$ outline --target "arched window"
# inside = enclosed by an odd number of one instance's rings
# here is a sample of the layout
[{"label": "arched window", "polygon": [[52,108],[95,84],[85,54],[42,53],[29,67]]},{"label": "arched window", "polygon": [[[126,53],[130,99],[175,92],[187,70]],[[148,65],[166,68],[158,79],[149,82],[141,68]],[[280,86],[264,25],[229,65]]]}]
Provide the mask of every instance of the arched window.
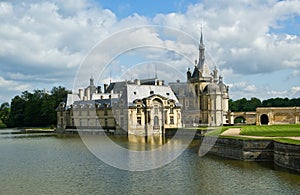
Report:
[{"label": "arched window", "polygon": [[155,116],[154,119],[154,126],[158,126],[159,124],[159,120],[158,116]]}]

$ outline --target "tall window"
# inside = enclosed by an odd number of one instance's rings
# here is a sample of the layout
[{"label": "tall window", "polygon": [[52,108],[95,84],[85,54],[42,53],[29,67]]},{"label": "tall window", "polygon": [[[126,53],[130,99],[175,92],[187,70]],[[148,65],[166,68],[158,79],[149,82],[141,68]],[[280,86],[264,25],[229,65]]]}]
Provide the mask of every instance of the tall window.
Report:
[{"label": "tall window", "polygon": [[141,117],[139,115],[137,118],[137,124],[141,125],[142,124],[141,121]]},{"label": "tall window", "polygon": [[174,116],[170,116],[170,124],[174,124]]},{"label": "tall window", "polygon": [[154,119],[154,126],[158,126],[159,125],[159,121],[158,116],[155,116]]},{"label": "tall window", "polygon": [[141,114],[141,109],[139,105],[137,108],[137,114]]},{"label": "tall window", "polygon": [[109,119],[105,118],[105,126],[107,129],[108,125],[108,120]]},{"label": "tall window", "polygon": [[167,111],[165,111],[164,116],[165,120],[165,124],[167,124],[167,115],[168,117]]},{"label": "tall window", "polygon": [[120,119],[120,124],[121,122],[120,126],[123,127],[124,127],[124,118],[122,116]]},{"label": "tall window", "polygon": [[150,111],[147,111],[147,121],[149,125],[151,121]]}]

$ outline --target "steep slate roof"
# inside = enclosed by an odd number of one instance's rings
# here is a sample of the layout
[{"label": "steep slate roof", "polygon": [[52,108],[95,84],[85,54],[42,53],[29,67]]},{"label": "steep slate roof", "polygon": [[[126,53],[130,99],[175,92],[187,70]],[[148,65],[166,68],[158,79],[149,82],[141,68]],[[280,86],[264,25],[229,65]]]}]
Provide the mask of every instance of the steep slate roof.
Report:
[{"label": "steep slate roof", "polygon": [[99,106],[99,108],[104,108],[106,104],[108,108],[111,108],[113,104],[118,102],[119,99],[117,98],[113,98],[109,99],[104,99],[92,100],[82,101],[84,100],[79,101],[75,101],[73,105],[75,109],[76,108],[78,107],[76,106],[82,106],[83,108],[87,108],[87,106],[95,106],[97,103]]},{"label": "steep slate roof", "polygon": [[[177,106],[178,105],[179,107],[180,104],[177,98],[172,90],[170,86],[152,85],[139,85],[129,84],[125,86],[125,90],[122,96],[122,100],[123,99],[127,102],[128,106],[132,106],[133,105],[133,101],[137,99],[143,99],[153,95],[159,95],[166,98],[174,100]],[[152,92],[154,93],[149,93]]]}]

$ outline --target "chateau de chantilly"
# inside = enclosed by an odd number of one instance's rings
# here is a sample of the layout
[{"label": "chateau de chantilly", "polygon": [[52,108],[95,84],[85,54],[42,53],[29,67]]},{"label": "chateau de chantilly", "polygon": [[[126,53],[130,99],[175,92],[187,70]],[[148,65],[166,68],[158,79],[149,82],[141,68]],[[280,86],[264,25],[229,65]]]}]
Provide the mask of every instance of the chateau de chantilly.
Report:
[{"label": "chateau de chantilly", "polygon": [[90,84],[84,89],[79,89],[77,93],[69,94],[65,103],[61,103],[57,109],[58,125],[59,129],[73,128],[96,129],[100,127],[105,130],[125,131],[129,134],[144,135],[163,134],[165,129],[186,127],[195,125],[218,126],[228,123],[228,99],[229,101],[228,87],[223,83],[223,79],[218,73],[216,68],[211,72],[208,65],[205,60],[205,47],[203,41],[202,31],[199,46],[199,57],[196,61],[192,71],[188,67],[186,83],[178,80],[174,82],[169,82],[167,86],[163,80],[159,80],[157,77],[146,79],[130,81],[112,82],[109,84],[104,84],[103,91],[100,86],[96,87],[94,83],[94,79],[90,77]]},{"label": "chateau de chantilly", "polygon": [[199,47],[199,58],[196,60],[192,72],[189,67],[186,76],[186,82],[175,81],[167,84],[156,77],[147,79],[137,79],[130,81],[111,82],[104,85],[103,89],[99,86],[95,86],[93,78],[90,78],[90,84],[84,89],[78,89],[77,93],[68,94],[66,102],[62,102],[57,109],[58,129],[63,131],[67,129],[101,129],[109,131],[113,131],[117,134],[125,134],[145,135],[164,134],[166,129],[174,129],[195,126],[217,126],[233,124],[236,117],[243,117],[246,124],[257,124],[298,123],[300,110],[299,107],[291,108],[257,108],[257,112],[241,113],[234,113],[229,111],[229,88],[224,82],[216,67],[211,71],[205,59],[205,46],[203,40],[203,35],[201,31]]}]

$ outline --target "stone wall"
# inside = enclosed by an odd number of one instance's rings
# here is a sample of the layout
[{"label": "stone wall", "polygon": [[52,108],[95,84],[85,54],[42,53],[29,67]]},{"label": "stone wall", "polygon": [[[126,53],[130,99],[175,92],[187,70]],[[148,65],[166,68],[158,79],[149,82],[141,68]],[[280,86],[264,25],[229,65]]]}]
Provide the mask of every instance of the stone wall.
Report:
[{"label": "stone wall", "polygon": [[225,157],[242,160],[249,161],[272,161],[273,159],[273,141],[269,140],[246,140],[236,139],[222,138],[218,138],[216,142],[210,151],[210,153]]},{"label": "stone wall", "polygon": [[296,171],[296,172],[300,173],[300,145],[294,145],[285,143],[275,142],[274,143],[274,163],[279,166],[282,167],[292,170]]},{"label": "stone wall", "polygon": [[[207,143],[213,145],[209,153],[224,157],[241,160],[250,161],[273,161],[275,165],[285,168],[297,173],[300,173],[300,145],[290,144],[278,142],[271,140],[247,140],[224,138],[218,138],[216,142],[214,143],[215,138],[211,138],[212,143]],[[209,137],[206,137],[206,140],[209,140]]]},{"label": "stone wall", "polygon": [[263,124],[262,117],[263,116],[267,117],[267,124],[271,125],[274,124],[299,124],[300,122],[299,120],[300,116],[300,107],[260,107],[256,109],[257,117],[257,119],[256,124],[259,125]]}]

